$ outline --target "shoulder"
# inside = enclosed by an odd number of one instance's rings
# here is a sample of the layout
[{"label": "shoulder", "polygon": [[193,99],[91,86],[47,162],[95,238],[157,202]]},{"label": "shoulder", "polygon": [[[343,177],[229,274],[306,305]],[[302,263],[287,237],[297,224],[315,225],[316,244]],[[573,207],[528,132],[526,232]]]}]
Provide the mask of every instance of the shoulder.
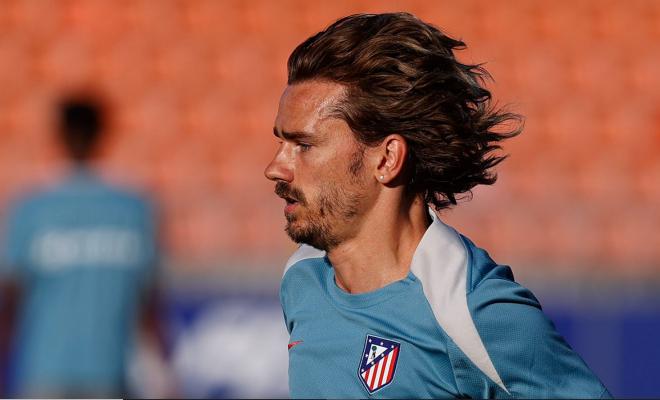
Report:
[{"label": "shoulder", "polygon": [[467,275],[466,289],[469,294],[481,285],[481,283],[490,279],[500,279],[511,282],[515,282],[513,273],[510,267],[505,265],[501,265],[494,261],[486,250],[475,245],[470,239],[463,235],[459,234],[459,237],[464,246],[467,259],[466,261]]},{"label": "shoulder", "polygon": [[24,225],[28,221],[37,216],[40,210],[49,208],[53,194],[52,190],[48,189],[32,189],[14,196],[9,201],[7,207],[6,218],[10,224],[13,222],[20,222],[20,225]]},{"label": "shoulder", "polygon": [[288,330],[291,331],[291,316],[295,314],[296,310],[305,305],[311,303],[320,295],[324,280],[324,271],[327,266],[325,259],[325,252],[304,244],[303,243],[289,259],[286,264],[280,287],[280,300]]},{"label": "shoulder", "polygon": [[157,222],[159,212],[158,205],[152,197],[143,191],[133,187],[111,182],[106,182],[100,178],[96,178],[95,186],[89,186],[92,201],[97,205],[120,215],[129,216],[137,221],[142,221],[148,224],[153,224]]},{"label": "shoulder", "polygon": [[322,282],[325,263],[325,252],[317,249],[308,245],[303,244],[297,250],[288,260],[285,267],[280,288],[280,295],[282,299],[289,297],[296,297],[303,296],[305,291],[319,292],[312,283],[316,282],[320,285]]},{"label": "shoulder", "polygon": [[[465,393],[477,397],[489,397],[494,388],[518,397],[600,397],[606,391],[598,379],[555,329],[552,323],[543,312],[537,299],[529,290],[515,282],[510,267],[495,263],[486,251],[437,219],[424,236],[413,259],[412,271],[421,281],[424,293],[439,324],[459,350],[456,357],[467,361],[454,364],[454,371],[462,385]],[[473,367],[481,372],[484,379],[474,379]]]},{"label": "shoulder", "polygon": [[110,200],[132,206],[147,210],[154,209],[154,202],[151,196],[140,190],[129,186],[122,185],[112,182],[107,182],[98,178],[96,185],[96,189],[99,196],[104,196]]},{"label": "shoulder", "polygon": [[[481,338],[468,303],[468,295],[488,273],[496,268],[495,264],[485,263],[474,254],[469,242],[465,240],[458,232],[435,217],[419,244],[412,261],[411,270],[421,283],[424,294],[439,325],[451,340],[473,365],[500,388],[507,391]],[[477,259],[484,265],[474,265]]]},{"label": "shoulder", "polygon": [[542,310],[541,304],[531,291],[515,281],[510,268],[493,261],[486,251],[475,246],[469,239],[462,237],[469,260],[468,265],[471,275],[467,284],[470,288],[467,294],[468,307],[476,328],[496,371],[507,391],[516,397],[586,397],[595,398],[609,395],[601,382],[555,328],[554,324]]},{"label": "shoulder", "polygon": [[300,264],[302,265],[304,261],[308,262],[324,258],[326,254],[325,251],[320,250],[306,244],[302,244],[292,255],[287,261],[284,270],[283,277],[286,276],[290,269],[295,266]]}]

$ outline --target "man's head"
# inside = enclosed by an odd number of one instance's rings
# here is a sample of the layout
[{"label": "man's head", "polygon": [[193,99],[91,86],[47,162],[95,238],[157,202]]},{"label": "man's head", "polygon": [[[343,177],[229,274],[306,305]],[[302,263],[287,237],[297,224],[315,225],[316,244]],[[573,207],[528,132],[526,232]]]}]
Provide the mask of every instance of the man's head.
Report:
[{"label": "man's head", "polygon": [[69,157],[75,161],[80,163],[89,161],[92,157],[103,129],[103,112],[101,104],[97,100],[83,96],[71,96],[63,99],[57,106],[58,127],[58,132],[61,140]]},{"label": "man's head", "polygon": [[330,249],[351,236],[354,228],[351,224],[357,215],[363,214],[368,199],[367,180],[363,166],[363,149],[355,139],[346,122],[332,114],[337,103],[345,96],[343,85],[324,81],[308,81],[287,87],[281,99],[273,133],[282,140],[278,152],[266,170],[266,176],[276,182],[276,194],[287,201],[285,212],[288,234],[297,242],[307,243],[321,249]]},{"label": "man's head", "polygon": [[[350,236],[352,228],[359,226],[362,209],[368,209],[382,187],[403,187],[406,197],[418,197],[440,209],[456,204],[457,196],[467,193],[478,184],[492,184],[497,177],[488,170],[505,158],[492,154],[500,140],[519,134],[519,125],[515,124],[507,130],[506,123],[520,121],[517,115],[494,110],[490,105],[490,92],[481,85],[487,72],[477,65],[465,65],[456,60],[452,51],[466,47],[463,42],[448,37],[435,28],[406,13],[373,15],[356,15],[343,18],[299,45],[290,56],[288,63],[288,86],[281,100],[276,125],[276,135],[283,140],[283,145],[266,172],[268,177],[278,182],[278,195],[283,196],[297,194],[302,198],[306,190],[314,190],[316,200],[306,210],[316,209],[306,215],[289,206],[287,231],[294,240],[309,243],[315,231],[324,230],[338,243]],[[302,177],[311,169],[304,157],[320,162],[321,155],[313,155],[314,147],[299,146],[287,158],[282,155],[288,144],[304,143],[289,140],[286,130],[304,128],[302,121],[314,114],[319,123],[334,124],[333,128],[324,130],[328,140],[343,140],[345,145],[333,149],[334,156],[325,159],[324,169],[313,169],[314,177],[306,183]],[[322,213],[320,205],[323,197],[343,203],[345,214],[333,219]],[[301,235],[303,225],[309,234]],[[335,172],[337,177],[325,174]]]}]

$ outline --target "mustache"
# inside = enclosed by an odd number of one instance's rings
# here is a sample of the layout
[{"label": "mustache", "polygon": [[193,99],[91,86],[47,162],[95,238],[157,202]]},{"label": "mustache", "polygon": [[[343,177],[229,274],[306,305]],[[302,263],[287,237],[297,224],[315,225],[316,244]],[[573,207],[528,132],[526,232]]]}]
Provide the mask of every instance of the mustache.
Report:
[{"label": "mustache", "polygon": [[298,189],[293,187],[286,182],[280,181],[276,183],[275,190],[276,195],[282,198],[287,198],[292,199],[302,204],[306,204],[306,199],[302,191]]}]

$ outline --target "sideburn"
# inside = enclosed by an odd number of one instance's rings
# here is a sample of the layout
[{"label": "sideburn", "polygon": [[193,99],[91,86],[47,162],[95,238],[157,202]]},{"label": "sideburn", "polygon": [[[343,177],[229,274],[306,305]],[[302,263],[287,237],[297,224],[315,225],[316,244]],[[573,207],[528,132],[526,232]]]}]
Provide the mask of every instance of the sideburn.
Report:
[{"label": "sideburn", "polygon": [[348,169],[352,177],[357,178],[359,177],[362,170],[364,166],[364,156],[365,148],[362,144],[358,144],[356,151],[351,155],[350,163]]}]

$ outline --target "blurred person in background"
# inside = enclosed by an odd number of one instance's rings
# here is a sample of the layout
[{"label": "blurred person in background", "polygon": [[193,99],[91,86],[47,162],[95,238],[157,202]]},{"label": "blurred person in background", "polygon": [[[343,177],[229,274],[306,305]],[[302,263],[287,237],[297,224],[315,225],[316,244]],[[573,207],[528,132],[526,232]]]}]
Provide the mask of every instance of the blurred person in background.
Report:
[{"label": "blurred person in background", "polygon": [[494,184],[496,175],[489,170],[505,158],[493,153],[504,140],[520,133],[519,116],[493,108],[490,93],[481,83],[488,73],[479,66],[460,63],[453,52],[466,46],[408,13],[346,16],[300,44],[288,59],[288,84],[280,100],[274,132],[281,145],[264,173],[276,184],[275,193],[285,200],[286,231],[294,241],[302,244],[286,265],[280,295],[289,338],[289,379],[291,396],[298,398],[436,398],[455,397],[592,398],[609,397],[609,393],[592,371],[560,336],[532,293],[514,281],[510,268],[492,261],[488,253],[442,222],[437,215],[478,184]]},{"label": "blurred person in background", "polygon": [[91,164],[101,143],[106,113],[102,103],[95,96],[75,95],[63,99],[57,106],[57,134],[70,162],[70,174],[58,184],[35,191],[16,202],[9,212],[4,241],[6,260],[10,268],[10,283],[6,282],[3,331],[12,333],[8,385],[4,395],[57,397],[100,396],[119,396],[127,394],[127,364],[134,348],[134,329],[139,318],[143,334],[161,347],[162,341],[156,311],[154,276],[157,259],[157,231],[154,208],[148,199],[129,190],[106,183],[94,171]]}]

